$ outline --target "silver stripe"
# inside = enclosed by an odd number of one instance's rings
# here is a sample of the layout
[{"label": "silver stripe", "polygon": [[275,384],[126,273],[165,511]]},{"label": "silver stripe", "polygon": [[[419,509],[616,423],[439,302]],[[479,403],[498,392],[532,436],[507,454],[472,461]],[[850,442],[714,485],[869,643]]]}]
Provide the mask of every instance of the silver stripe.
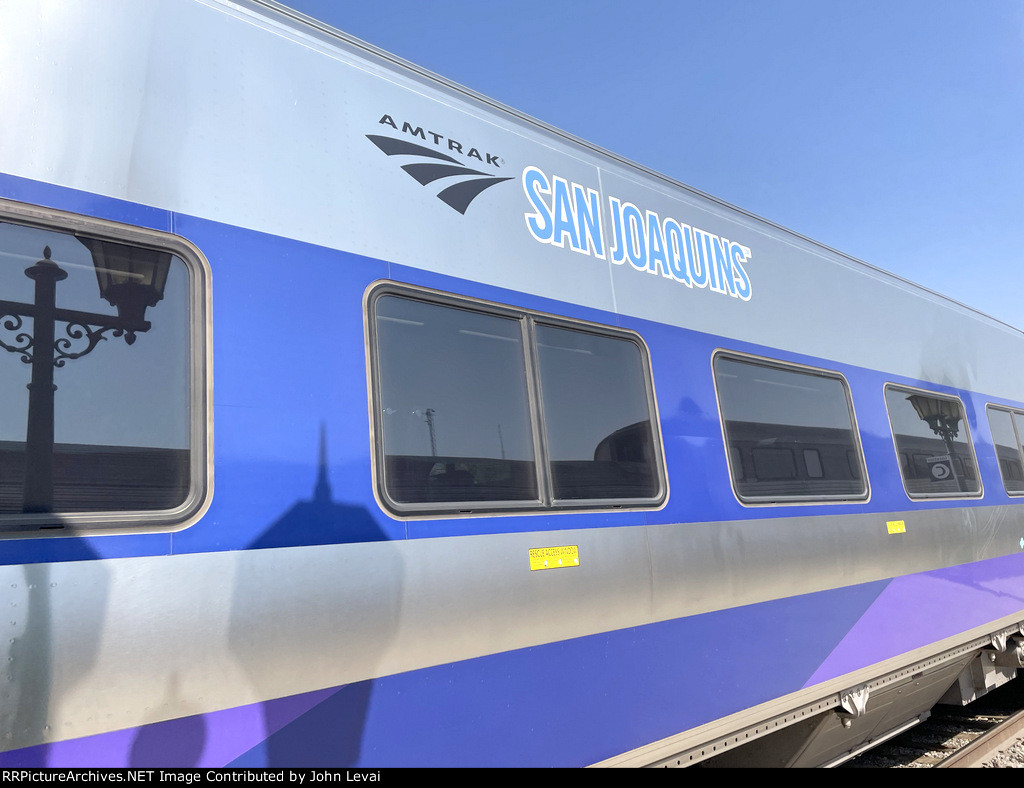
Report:
[{"label": "silver stripe", "polygon": [[[0,571],[0,607],[9,614],[0,651],[0,740],[5,750],[266,700],[468,658],[783,597],[975,561],[1018,551],[1024,509],[1007,506],[909,512],[511,534],[3,567]],[[581,566],[551,571],[529,572],[529,548],[579,544]],[[888,537],[885,520],[905,519],[908,533]]]}]

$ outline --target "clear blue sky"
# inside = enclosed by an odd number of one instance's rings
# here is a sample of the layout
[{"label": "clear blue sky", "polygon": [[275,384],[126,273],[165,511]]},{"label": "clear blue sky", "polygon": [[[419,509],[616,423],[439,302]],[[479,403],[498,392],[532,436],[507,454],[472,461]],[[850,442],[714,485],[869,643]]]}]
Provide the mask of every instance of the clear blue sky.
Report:
[{"label": "clear blue sky", "polygon": [[1018,286],[1024,255],[1024,0],[516,0],[435,0],[285,0],[288,5],[448,78],[678,180],[1024,328],[1024,289]]}]

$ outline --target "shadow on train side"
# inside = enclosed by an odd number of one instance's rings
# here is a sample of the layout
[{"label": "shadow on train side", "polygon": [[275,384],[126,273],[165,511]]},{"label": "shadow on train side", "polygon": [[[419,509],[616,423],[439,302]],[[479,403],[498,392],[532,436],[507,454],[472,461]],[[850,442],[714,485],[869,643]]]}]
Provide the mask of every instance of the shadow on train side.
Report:
[{"label": "shadow on train side", "polygon": [[[364,507],[335,501],[330,484],[325,430],[322,425],[316,477],[311,498],[298,500],[239,552],[230,612],[229,644],[251,687],[261,696],[280,693],[278,680],[282,665],[300,673],[306,669],[306,660],[316,663],[318,646],[309,640],[318,633],[304,628],[316,601],[309,598],[310,593],[331,593],[319,582],[303,583],[301,578],[317,571],[306,550],[270,552],[265,549],[383,541],[389,539]],[[157,722],[137,728],[129,751],[129,767],[195,767],[225,765],[236,767],[281,767],[346,766],[358,763],[372,688],[371,680],[332,688],[282,697],[245,707]],[[387,642],[397,621],[399,593],[393,593],[390,617],[378,615],[379,596],[374,599],[375,626],[384,628],[382,642]],[[343,609],[338,620],[323,623],[320,632],[345,633],[348,613],[359,619],[358,600]],[[166,692],[167,703],[182,709],[178,675],[171,675]],[[380,655],[359,639],[361,664],[374,662]],[[223,724],[233,729],[227,743],[215,730]],[[273,599],[273,611],[256,602]]]},{"label": "shadow on train side", "polygon": [[[76,761],[75,743],[58,742],[18,747],[19,741],[38,740],[39,731],[45,736],[59,723],[50,716],[75,690],[75,685],[90,673],[98,655],[108,609],[110,573],[98,555],[83,539],[62,539],[60,564],[29,564],[6,568],[23,573],[23,582],[10,584],[20,599],[13,603],[24,612],[18,636],[9,639],[9,678],[6,691],[0,693],[0,742],[14,745],[14,749],[0,754],[0,767],[39,768],[66,766]],[[184,766],[197,765],[206,739],[206,726],[202,715],[186,717],[136,729],[127,757],[124,752],[126,741],[116,734],[113,741],[88,736],[89,762],[104,766],[167,765]],[[61,572],[67,562],[77,562],[77,572],[86,571],[92,576],[81,583],[91,594],[73,600],[74,611],[54,611],[61,589]],[[63,661],[59,675],[54,669],[59,625],[68,623],[69,615],[90,624],[79,628],[74,637],[75,659],[71,662]],[[179,676],[171,674],[164,700],[180,708]],[[68,605],[67,594],[60,596],[60,604]]]},{"label": "shadow on train side", "polygon": [[[258,548],[388,541],[366,508],[333,500],[322,433],[318,467],[312,497],[298,500],[242,550],[231,554],[236,564],[231,595],[229,642],[235,660],[256,695],[285,697],[207,714],[187,695],[187,675],[174,669],[155,677],[164,687],[160,702],[153,704],[154,719],[137,727],[46,744],[28,744],[57,724],[52,716],[92,670],[98,658],[110,601],[111,571],[86,541],[72,537],[59,540],[60,563],[0,566],[20,615],[16,635],[0,645],[0,656],[6,651],[9,680],[0,687],[0,743],[13,748],[0,754],[0,767],[36,768],[75,765],[185,768],[222,765],[283,766],[347,765],[358,762],[373,682],[367,681],[300,694],[280,691],[277,681],[283,665],[299,674],[308,668],[304,658],[316,663],[322,642],[312,643],[309,635],[325,637],[334,654],[358,651],[356,672],[368,675],[397,627],[402,571],[398,555],[383,558],[393,565],[381,568],[380,556],[368,576],[388,579],[367,598],[342,605],[316,605],[319,594],[331,594],[331,578],[363,570],[359,557],[332,553],[320,562],[305,549],[272,551]],[[60,628],[73,620],[89,623],[74,632],[75,656],[69,676],[66,659],[57,670]],[[63,567],[72,565],[92,575],[82,583],[92,592],[86,597],[57,596],[63,585]],[[345,634],[372,620],[375,648],[364,639]],[[179,716],[168,721],[155,718],[165,708],[177,708]],[[308,624],[310,609],[316,607],[323,615],[310,631]],[[311,563],[319,566],[320,574],[310,580]],[[270,599],[274,621],[266,620]]]},{"label": "shadow on train side", "polygon": [[312,499],[299,501],[248,545],[247,549],[279,548],[300,545],[304,546],[382,541],[389,538],[364,507],[349,505],[333,500],[328,472],[326,434],[326,427],[321,424],[318,469]]},{"label": "shadow on train side", "polygon": [[[76,606],[83,604],[98,612],[98,617],[89,618],[98,625],[77,634],[75,659],[70,668],[66,666],[59,677],[55,675],[54,668],[56,622],[60,613],[55,610],[60,581],[60,564],[33,563],[0,567],[10,591],[12,623],[16,628],[13,637],[6,636],[8,674],[5,688],[0,686],[0,743],[16,743],[23,737],[49,731],[53,723],[48,712],[89,673],[98,655],[110,582],[109,572],[98,559],[99,555],[79,538],[62,539],[61,561],[82,561],[90,574],[87,581],[90,592],[88,599],[75,599]],[[41,768],[49,765],[51,744],[44,744],[22,749],[15,753],[0,753],[0,767],[16,766]]]},{"label": "shadow on train side", "polygon": [[[325,426],[321,425],[316,481],[311,499],[298,501],[250,543],[236,577],[229,638],[237,660],[245,666],[250,682],[260,695],[276,695],[282,665],[293,671],[316,670],[320,645],[330,653],[345,652],[364,676],[371,671],[396,630],[401,598],[401,558],[375,553],[373,571],[357,556],[319,562],[305,550],[265,553],[265,548],[382,542],[390,539],[364,507],[334,501],[329,480]],[[366,680],[334,688],[276,698],[259,704],[265,737],[228,764],[233,767],[342,767],[358,764],[374,682]],[[344,573],[367,571],[366,596],[339,606],[325,605],[307,594],[332,595],[331,583]],[[273,622],[258,618],[268,611],[250,606],[248,600],[262,597],[274,600]],[[375,637],[358,635],[369,622]],[[373,578],[384,578],[384,584],[373,583]]]},{"label": "shadow on train side", "polygon": [[[207,724],[203,714],[194,714],[139,727],[134,735],[128,755],[128,767],[165,767],[186,768],[199,766],[208,738]],[[176,672],[168,678],[162,705],[181,709],[183,705],[181,698],[181,678]]]}]

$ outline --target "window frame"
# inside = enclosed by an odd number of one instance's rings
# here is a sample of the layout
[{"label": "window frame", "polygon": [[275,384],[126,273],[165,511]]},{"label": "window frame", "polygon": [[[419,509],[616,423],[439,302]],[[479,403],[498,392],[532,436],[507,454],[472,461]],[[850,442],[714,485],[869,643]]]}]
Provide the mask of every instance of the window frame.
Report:
[{"label": "window frame", "polygon": [[[850,386],[845,376],[837,371],[721,348],[711,355],[711,374],[731,489],[738,502],[745,507],[750,507],[866,503],[871,499],[871,485]],[[715,365],[720,358],[762,367],[837,380],[842,386],[850,419],[851,430],[861,475],[859,480],[863,485],[863,492],[856,495],[834,495],[812,494],[790,495],[748,495],[741,493],[737,485],[737,479],[729,437]],[[739,480],[743,482],[743,471],[741,467]]]},{"label": "window frame", "polygon": [[190,380],[188,393],[189,489],[183,501],[173,508],[148,510],[103,510],[82,512],[14,513],[0,515],[0,539],[176,532],[189,527],[198,521],[209,507],[213,493],[211,299],[211,271],[209,263],[199,249],[185,238],[170,233],[75,213],[0,198],[0,221],[65,235],[84,236],[166,251],[179,258],[185,266],[188,282],[187,292],[189,344],[187,355]]},{"label": "window frame", "polygon": [[1024,497],[1024,488],[1013,492],[1007,488],[1006,480],[998,453],[995,437],[992,433],[991,420],[988,412],[996,410],[1009,414],[1011,423],[1017,443],[1017,458],[1024,472],[1024,450],[1021,443],[1021,436],[1018,431],[1015,416],[1019,416],[1024,420],[1024,410],[1008,406],[998,405],[994,403],[986,403],[986,418],[988,422],[989,432],[993,439],[992,443],[997,467],[1004,491],[1010,497]]},{"label": "window frame", "polygon": [[[888,382],[883,385],[882,401],[890,428],[890,435],[896,455],[896,462],[904,492],[911,501],[977,499],[984,497],[984,481],[978,463],[976,450],[969,423],[967,410],[963,399],[958,395],[945,393],[919,387]],[[966,442],[970,450],[978,486],[977,492],[913,493],[908,489],[907,482],[899,455],[901,450],[898,444],[886,395],[889,389],[909,394],[921,394],[937,399],[941,399],[958,402],[962,415],[962,422]],[[914,458],[915,453],[913,449],[905,449],[910,453],[911,467],[916,465]]]},{"label": "window frame", "polygon": [[[642,337],[634,331],[389,280],[383,280],[370,284],[365,291],[363,308],[365,332],[372,482],[374,496],[383,510],[396,519],[423,519],[596,511],[658,510],[666,505],[669,492],[667,469],[649,351]],[[515,320],[520,322],[528,406],[538,497],[530,500],[403,503],[393,499],[387,489],[380,373],[379,350],[376,322],[376,304],[383,296],[395,296],[423,303]],[[642,383],[650,421],[656,494],[647,498],[557,499],[545,432],[546,421],[536,335],[536,326],[545,326],[630,342],[637,348],[643,372]]]}]

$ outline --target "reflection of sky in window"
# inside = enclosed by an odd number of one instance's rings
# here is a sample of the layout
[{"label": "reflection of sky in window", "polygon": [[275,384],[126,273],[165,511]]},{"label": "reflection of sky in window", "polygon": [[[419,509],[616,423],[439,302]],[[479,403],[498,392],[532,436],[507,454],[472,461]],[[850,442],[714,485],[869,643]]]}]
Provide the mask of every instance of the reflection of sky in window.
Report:
[{"label": "reflection of sky in window", "polygon": [[[62,443],[187,448],[189,444],[189,343],[188,274],[185,264],[175,256],[172,261],[163,300],[146,310],[146,319],[152,323],[150,331],[140,334],[132,347],[109,333],[87,357],[67,361],[64,367],[55,369],[55,442]],[[31,304],[34,297],[34,283],[23,271],[42,258],[45,245],[51,247],[51,257],[69,276],[57,284],[57,307],[113,315],[117,310],[99,296],[98,282],[90,253],[74,236],[0,222],[0,299]],[[0,350],[0,440],[25,440],[30,369],[16,353]],[[0,335],[10,345],[16,333],[32,333],[32,319],[25,318],[21,332],[0,331]],[[64,337],[66,324],[57,321],[56,338]],[[85,348],[85,340],[73,340],[72,352]]]},{"label": "reflection of sky in window", "polygon": [[536,332],[549,455],[553,461],[592,460],[599,443],[617,430],[650,418],[644,381],[645,377],[640,351],[632,341],[539,325]]},{"label": "reflection of sky in window", "polygon": [[[910,392],[893,389],[886,389],[885,396],[893,430],[896,435],[901,435],[921,438],[934,439],[938,438],[925,421],[920,418],[908,398],[914,392]],[[966,430],[962,416],[963,412],[958,402],[952,401],[961,417],[958,427],[958,435],[954,440],[955,444],[967,443]]]},{"label": "reflection of sky in window", "polygon": [[845,387],[839,379],[745,363],[725,358],[717,358],[714,365],[722,411],[726,420],[807,427],[833,428],[850,430],[852,426]]},{"label": "reflection of sky in window", "polygon": [[519,321],[391,296],[382,296],[376,303],[380,381],[386,455],[427,456],[431,454],[427,411],[432,409],[437,455],[532,461],[534,455],[525,377],[525,365]]}]

